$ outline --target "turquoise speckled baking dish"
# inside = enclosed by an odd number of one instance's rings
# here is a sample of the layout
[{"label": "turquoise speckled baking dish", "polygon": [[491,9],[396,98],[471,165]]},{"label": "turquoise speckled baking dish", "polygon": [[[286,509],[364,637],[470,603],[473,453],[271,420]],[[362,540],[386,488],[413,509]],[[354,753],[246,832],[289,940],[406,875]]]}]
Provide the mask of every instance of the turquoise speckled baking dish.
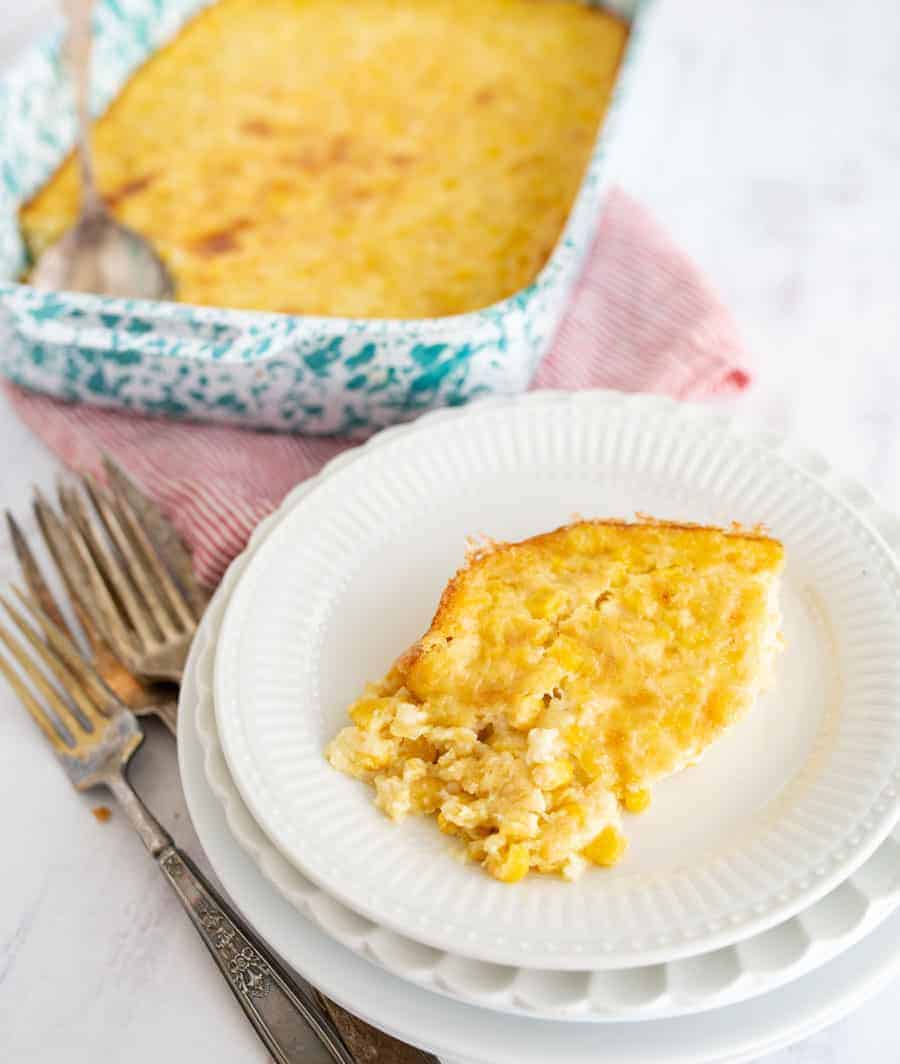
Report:
[{"label": "turquoise speckled baking dish", "polygon": [[[630,20],[633,27],[612,102],[566,226],[548,262],[533,283],[507,299],[479,311],[449,317],[417,320],[369,320],[285,315],[41,291],[16,282],[26,263],[18,227],[17,210],[48,178],[72,144],[74,131],[71,97],[60,59],[60,32],[28,54],[0,86],[0,371],[22,386],[67,399],[127,408],[137,412],[240,423],[248,426],[311,433],[365,433],[410,418],[429,408],[462,404],[486,394],[514,394],[525,390],[554,335],[595,232],[608,176],[608,149],[620,120],[623,86],[633,65],[637,21],[647,7],[647,0],[620,0],[606,5]],[[96,16],[94,108],[98,114],[108,105],[130,74],[209,0],[100,0]]]}]

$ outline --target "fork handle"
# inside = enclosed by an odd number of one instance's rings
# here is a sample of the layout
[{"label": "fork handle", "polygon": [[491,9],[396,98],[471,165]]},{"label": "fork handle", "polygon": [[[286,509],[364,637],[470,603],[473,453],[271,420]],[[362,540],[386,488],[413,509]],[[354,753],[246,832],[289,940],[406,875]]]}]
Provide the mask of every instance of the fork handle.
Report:
[{"label": "fork handle", "polygon": [[310,1059],[304,1044],[303,1023],[312,1030],[337,1064],[357,1064],[330,1017],[318,1003],[293,986],[274,956],[253,933],[242,919],[218,894],[189,858],[175,846],[172,839],[148,810],[120,770],[105,775],[103,779],[174,890],[241,1007],[277,1064],[302,1064]]},{"label": "fork handle", "polygon": [[193,924],[248,1018],[277,1064],[298,1064],[309,1059],[302,1028],[303,1022],[311,1028],[337,1064],[356,1064],[329,1017],[312,1000],[304,1000],[282,974],[276,961],[236,914],[213,889],[189,858],[174,846],[169,846],[156,857],[160,867],[181,901]]}]

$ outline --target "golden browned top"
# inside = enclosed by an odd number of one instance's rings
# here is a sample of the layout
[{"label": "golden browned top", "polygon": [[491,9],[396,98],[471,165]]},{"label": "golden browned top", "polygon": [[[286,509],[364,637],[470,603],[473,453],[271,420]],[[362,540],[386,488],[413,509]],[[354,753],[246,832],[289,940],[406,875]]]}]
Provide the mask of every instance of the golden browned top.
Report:
[{"label": "golden browned top", "polygon": [[604,748],[610,760],[603,777],[614,790],[660,777],[698,753],[731,718],[737,692],[753,681],[757,655],[750,653],[769,614],[770,576],[780,569],[784,549],[774,540],[712,529],[660,524],[578,523],[518,544],[499,545],[477,557],[450,583],[429,632],[401,665],[402,683],[422,702],[448,693],[468,711],[463,715],[478,727],[480,707],[501,701],[514,726],[551,726],[557,715],[553,701],[581,707],[600,701],[598,734],[586,738],[592,748]]},{"label": "golden browned top", "polygon": [[632,812],[645,807],[647,785],[697,759],[713,740],[747,709],[768,677],[777,642],[777,580],[784,561],[782,544],[761,534],[654,522],[633,523],[580,522],[516,544],[494,544],[477,552],[448,585],[430,629],[350,711],[354,724],[333,743],[329,753],[336,766],[375,783],[379,804],[393,816],[409,810],[436,811],[469,841],[469,853],[501,879],[516,879],[530,868],[576,875],[579,862],[611,863],[620,855],[616,801]]},{"label": "golden browned top", "polygon": [[[628,30],[613,16],[567,0],[222,0],[191,21],[171,44],[142,66],[96,126],[99,182],[116,216],[152,239],[173,273],[183,302],[313,314],[388,317],[438,316],[479,308],[509,295],[530,282],[548,258],[570,209],[607,104]],[[78,172],[70,158],[21,213],[22,232],[36,255],[74,220],[78,198]]]}]

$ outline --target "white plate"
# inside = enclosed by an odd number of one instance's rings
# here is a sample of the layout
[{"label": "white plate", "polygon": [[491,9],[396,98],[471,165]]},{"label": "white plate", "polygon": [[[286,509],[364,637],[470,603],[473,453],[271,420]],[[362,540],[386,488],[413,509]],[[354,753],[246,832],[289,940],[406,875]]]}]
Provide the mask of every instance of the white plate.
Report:
[{"label": "white plate", "polygon": [[[227,609],[218,649],[216,713],[229,768],[253,815],[282,852],[324,890],[360,913],[421,943],[496,963],[545,968],[608,968],[654,963],[727,945],[790,917],[847,877],[882,841],[896,820],[900,718],[900,579],[889,549],[863,516],[827,484],[754,436],[743,435],[701,408],[611,393],[544,394],[437,415],[397,431],[323,479],[273,530],[248,564]],[[445,838],[424,818],[395,826],[374,808],[368,788],[330,769],[321,751],[345,719],[345,706],[426,626],[443,585],[459,564],[467,534],[515,538],[559,525],[576,512],[592,516],[626,515],[637,510],[676,520],[764,522],[784,541],[789,559],[782,594],[788,650],[781,659],[777,690],[709,752],[702,765],[659,786],[652,811],[628,823],[633,841],[628,858],[614,870],[593,870],[576,885],[535,876],[511,889],[455,859]]]},{"label": "white plate", "polygon": [[228,598],[253,552],[288,510],[300,504],[310,485],[306,484],[292,492],[277,514],[262,522],[245,554],[233,564],[196,637],[190,675],[197,688],[196,724],[204,750],[204,768],[209,785],[222,803],[231,834],[281,895],[338,941],[413,983],[484,1007],[555,1019],[582,1020],[629,1020],[680,1015],[746,999],[769,991],[819,966],[860,940],[895,909],[900,899],[900,845],[895,837],[887,839],[853,876],[807,910],[783,924],[735,946],[662,965],[598,973],[542,972],[492,965],[423,947],[354,914],[321,892],[277,852],[253,820],[230,778],[216,731],[212,698],[215,646]]},{"label": "white plate", "polygon": [[420,986],[489,1008],[554,1019],[639,1019],[686,1014],[761,995],[828,961],[855,943],[895,909],[900,897],[900,849],[896,832],[847,880],[799,915],[741,944],[662,965],[598,972],[537,971],[489,964],[421,946],[354,913],[320,891],[274,848],[250,815],[228,772],[215,726],[213,688],[215,648],[223,614],[234,587],[254,551],[288,511],[296,508],[313,485],[309,480],[291,492],[278,511],[257,527],[248,550],[233,564],[206,616],[195,643],[199,696],[197,724],[203,746],[205,777],[222,803],[232,834],[280,894],[345,946]]},{"label": "white plate", "polygon": [[632,1024],[578,1025],[512,1017],[454,1002],[410,985],[351,953],[306,920],[263,878],[253,861],[232,838],[221,805],[204,776],[203,751],[194,724],[197,689],[193,657],[182,688],[178,750],[182,781],[193,824],[215,872],[235,903],[259,933],[300,973],[336,1001],[374,1025],[457,1064],[717,1064],[741,1064],[790,1044],[839,1019],[885,986],[900,970],[900,915],[889,918],[882,929],[818,971],[771,995],[695,1017]]}]

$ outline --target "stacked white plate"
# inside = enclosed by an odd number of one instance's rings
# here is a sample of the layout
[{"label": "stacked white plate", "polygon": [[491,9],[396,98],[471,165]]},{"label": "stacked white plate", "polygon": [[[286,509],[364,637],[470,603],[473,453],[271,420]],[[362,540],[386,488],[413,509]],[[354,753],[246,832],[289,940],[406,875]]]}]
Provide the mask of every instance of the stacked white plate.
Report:
[{"label": "stacked white plate", "polygon": [[[900,776],[900,525],[861,489],[791,442],[734,426],[710,411],[653,398],[593,393],[540,393],[427,416],[343,456],[290,495],[228,572],[196,639],[182,693],[179,747],[186,795],[199,836],[227,890],[264,938],[320,989],[378,1026],[455,1062],[710,1061],[749,1059],[812,1032],[850,1009],[900,968],[900,877]],[[576,885],[534,876],[511,888],[458,861],[431,822],[415,818],[397,827],[375,810],[367,787],[330,769],[322,752],[358,691],[426,628],[441,588],[462,560],[467,536],[518,539],[582,516],[629,516],[637,512],[714,524],[764,522],[785,544],[788,561],[782,593],[786,642],[775,689],[694,768],[656,787],[652,809],[628,822],[631,846],[620,867],[588,872]]]}]

